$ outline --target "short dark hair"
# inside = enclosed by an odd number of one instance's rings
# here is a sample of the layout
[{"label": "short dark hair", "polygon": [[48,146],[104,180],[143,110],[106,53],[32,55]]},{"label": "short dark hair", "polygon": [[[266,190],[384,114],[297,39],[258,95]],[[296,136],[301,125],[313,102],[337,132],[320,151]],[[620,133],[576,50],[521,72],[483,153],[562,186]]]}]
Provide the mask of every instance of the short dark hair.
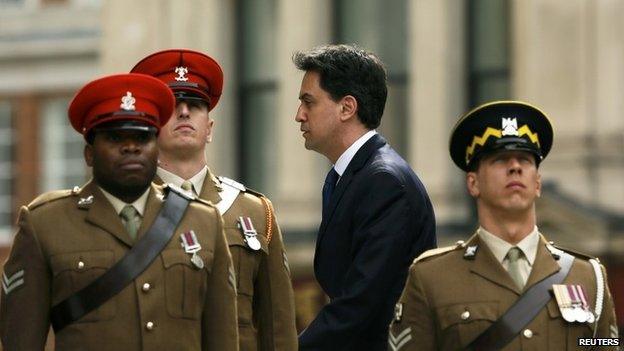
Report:
[{"label": "short dark hair", "polygon": [[382,62],[376,55],[352,45],[323,45],[306,52],[296,52],[291,59],[299,70],[317,72],[320,76],[320,85],[323,90],[327,91],[334,101],[338,100],[348,95],[354,96],[358,104],[358,118],[368,129],[374,129],[379,126],[384,109],[387,97],[386,71]]}]

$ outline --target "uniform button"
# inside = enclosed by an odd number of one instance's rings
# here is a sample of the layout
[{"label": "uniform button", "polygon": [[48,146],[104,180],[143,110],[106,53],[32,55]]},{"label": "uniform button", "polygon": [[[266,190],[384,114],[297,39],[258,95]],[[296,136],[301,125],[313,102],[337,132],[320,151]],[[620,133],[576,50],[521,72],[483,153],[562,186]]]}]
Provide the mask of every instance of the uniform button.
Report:
[{"label": "uniform button", "polygon": [[150,290],[151,286],[149,283],[144,283],[142,287],[142,289],[144,292],[148,292]]},{"label": "uniform button", "polygon": [[523,336],[527,338],[528,339],[532,338],[533,334],[533,332],[529,329],[525,329],[523,332]]},{"label": "uniform button", "polygon": [[85,267],[85,263],[83,261],[79,261],[77,265],[78,269],[83,269]]},{"label": "uniform button", "polygon": [[154,329],[155,326],[153,322],[150,321],[146,323],[146,329],[150,331]]},{"label": "uniform button", "polygon": [[464,311],[460,316],[461,319],[463,320],[467,320],[470,316],[470,312],[468,311]]}]

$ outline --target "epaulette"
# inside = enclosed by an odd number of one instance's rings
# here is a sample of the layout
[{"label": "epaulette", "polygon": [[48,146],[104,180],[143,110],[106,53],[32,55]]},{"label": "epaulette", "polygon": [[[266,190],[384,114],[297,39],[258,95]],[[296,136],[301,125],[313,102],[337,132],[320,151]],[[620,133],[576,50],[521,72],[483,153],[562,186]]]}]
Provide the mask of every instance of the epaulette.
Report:
[{"label": "epaulette", "polygon": [[267,197],[262,193],[260,192],[250,188],[244,185],[243,184],[231,179],[224,176],[217,176],[217,178],[220,182],[235,188],[241,191],[242,192],[248,193],[254,195],[258,197]]},{"label": "epaulette", "polygon": [[465,245],[464,241],[458,241],[455,245],[438,248],[428,250],[424,252],[415,259],[414,259],[413,263],[416,263],[429,258],[437,256],[463,248]]},{"label": "epaulette", "polygon": [[42,205],[61,199],[71,196],[75,195],[79,192],[80,188],[76,187],[70,190],[71,189],[53,191],[42,194],[37,197],[26,206],[31,210],[32,210]]},{"label": "epaulette", "polygon": [[586,254],[575,250],[563,247],[560,246],[551,241],[548,244],[558,249],[573,255],[576,257],[587,260],[595,259],[593,260],[599,260],[597,257]]},{"label": "epaulette", "polygon": [[242,192],[246,192],[247,188],[242,184],[236,181],[226,177],[222,176],[217,176],[217,178],[220,182],[237,189]]}]

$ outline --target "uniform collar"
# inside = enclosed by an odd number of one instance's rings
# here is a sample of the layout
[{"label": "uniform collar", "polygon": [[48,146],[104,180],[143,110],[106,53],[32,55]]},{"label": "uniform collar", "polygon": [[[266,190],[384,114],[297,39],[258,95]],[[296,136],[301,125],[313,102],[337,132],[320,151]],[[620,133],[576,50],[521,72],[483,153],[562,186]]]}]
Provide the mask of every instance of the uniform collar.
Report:
[{"label": "uniform collar", "polygon": [[[157,167],[157,174],[161,179],[165,183],[171,183],[179,187],[186,180],[175,174],[160,167]],[[204,180],[208,172],[208,167],[204,166],[200,171],[189,179],[188,180],[193,184],[193,188],[196,195],[202,194],[201,193],[204,182]]]},{"label": "uniform collar", "polygon": [[[488,247],[496,258],[498,262],[502,264],[510,248],[514,246],[501,238],[489,232],[482,227],[479,227],[477,234],[480,238]],[[527,259],[528,263],[532,266],[535,260],[535,259],[540,238],[539,232],[537,226],[535,226],[532,232],[519,242],[516,246],[521,249]]]},{"label": "uniform collar", "polygon": [[103,189],[102,187],[98,186],[100,190],[113,207],[118,215],[120,214],[123,209],[126,205],[132,205],[137,211],[141,217],[143,217],[145,210],[147,200],[151,187],[148,187],[144,193],[136,200],[132,203],[129,204],[121,200]]},{"label": "uniform collar", "polygon": [[372,137],[378,133],[374,130],[369,130],[369,131],[356,140],[350,147],[346,149],[340,157],[339,157],[334,166],[335,171],[337,172],[339,176],[342,176],[351,161],[359,149]]}]

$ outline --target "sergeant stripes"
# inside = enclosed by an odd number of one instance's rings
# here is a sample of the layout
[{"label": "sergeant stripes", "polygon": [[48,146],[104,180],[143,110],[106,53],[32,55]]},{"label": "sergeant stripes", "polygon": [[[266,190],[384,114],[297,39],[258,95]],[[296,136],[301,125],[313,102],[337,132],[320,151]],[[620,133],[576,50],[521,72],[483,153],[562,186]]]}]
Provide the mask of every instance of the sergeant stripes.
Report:
[{"label": "sergeant stripes", "polygon": [[395,337],[391,329],[389,332],[389,337],[388,342],[390,347],[392,351],[397,351],[401,349],[404,345],[412,339],[411,332],[411,327],[408,327],[408,328],[404,330]]},{"label": "sergeant stripes", "polygon": [[7,295],[14,290],[20,286],[24,284],[24,270],[22,269],[11,276],[7,277],[6,273],[3,274],[2,283],[2,287],[4,291],[5,295]]}]

